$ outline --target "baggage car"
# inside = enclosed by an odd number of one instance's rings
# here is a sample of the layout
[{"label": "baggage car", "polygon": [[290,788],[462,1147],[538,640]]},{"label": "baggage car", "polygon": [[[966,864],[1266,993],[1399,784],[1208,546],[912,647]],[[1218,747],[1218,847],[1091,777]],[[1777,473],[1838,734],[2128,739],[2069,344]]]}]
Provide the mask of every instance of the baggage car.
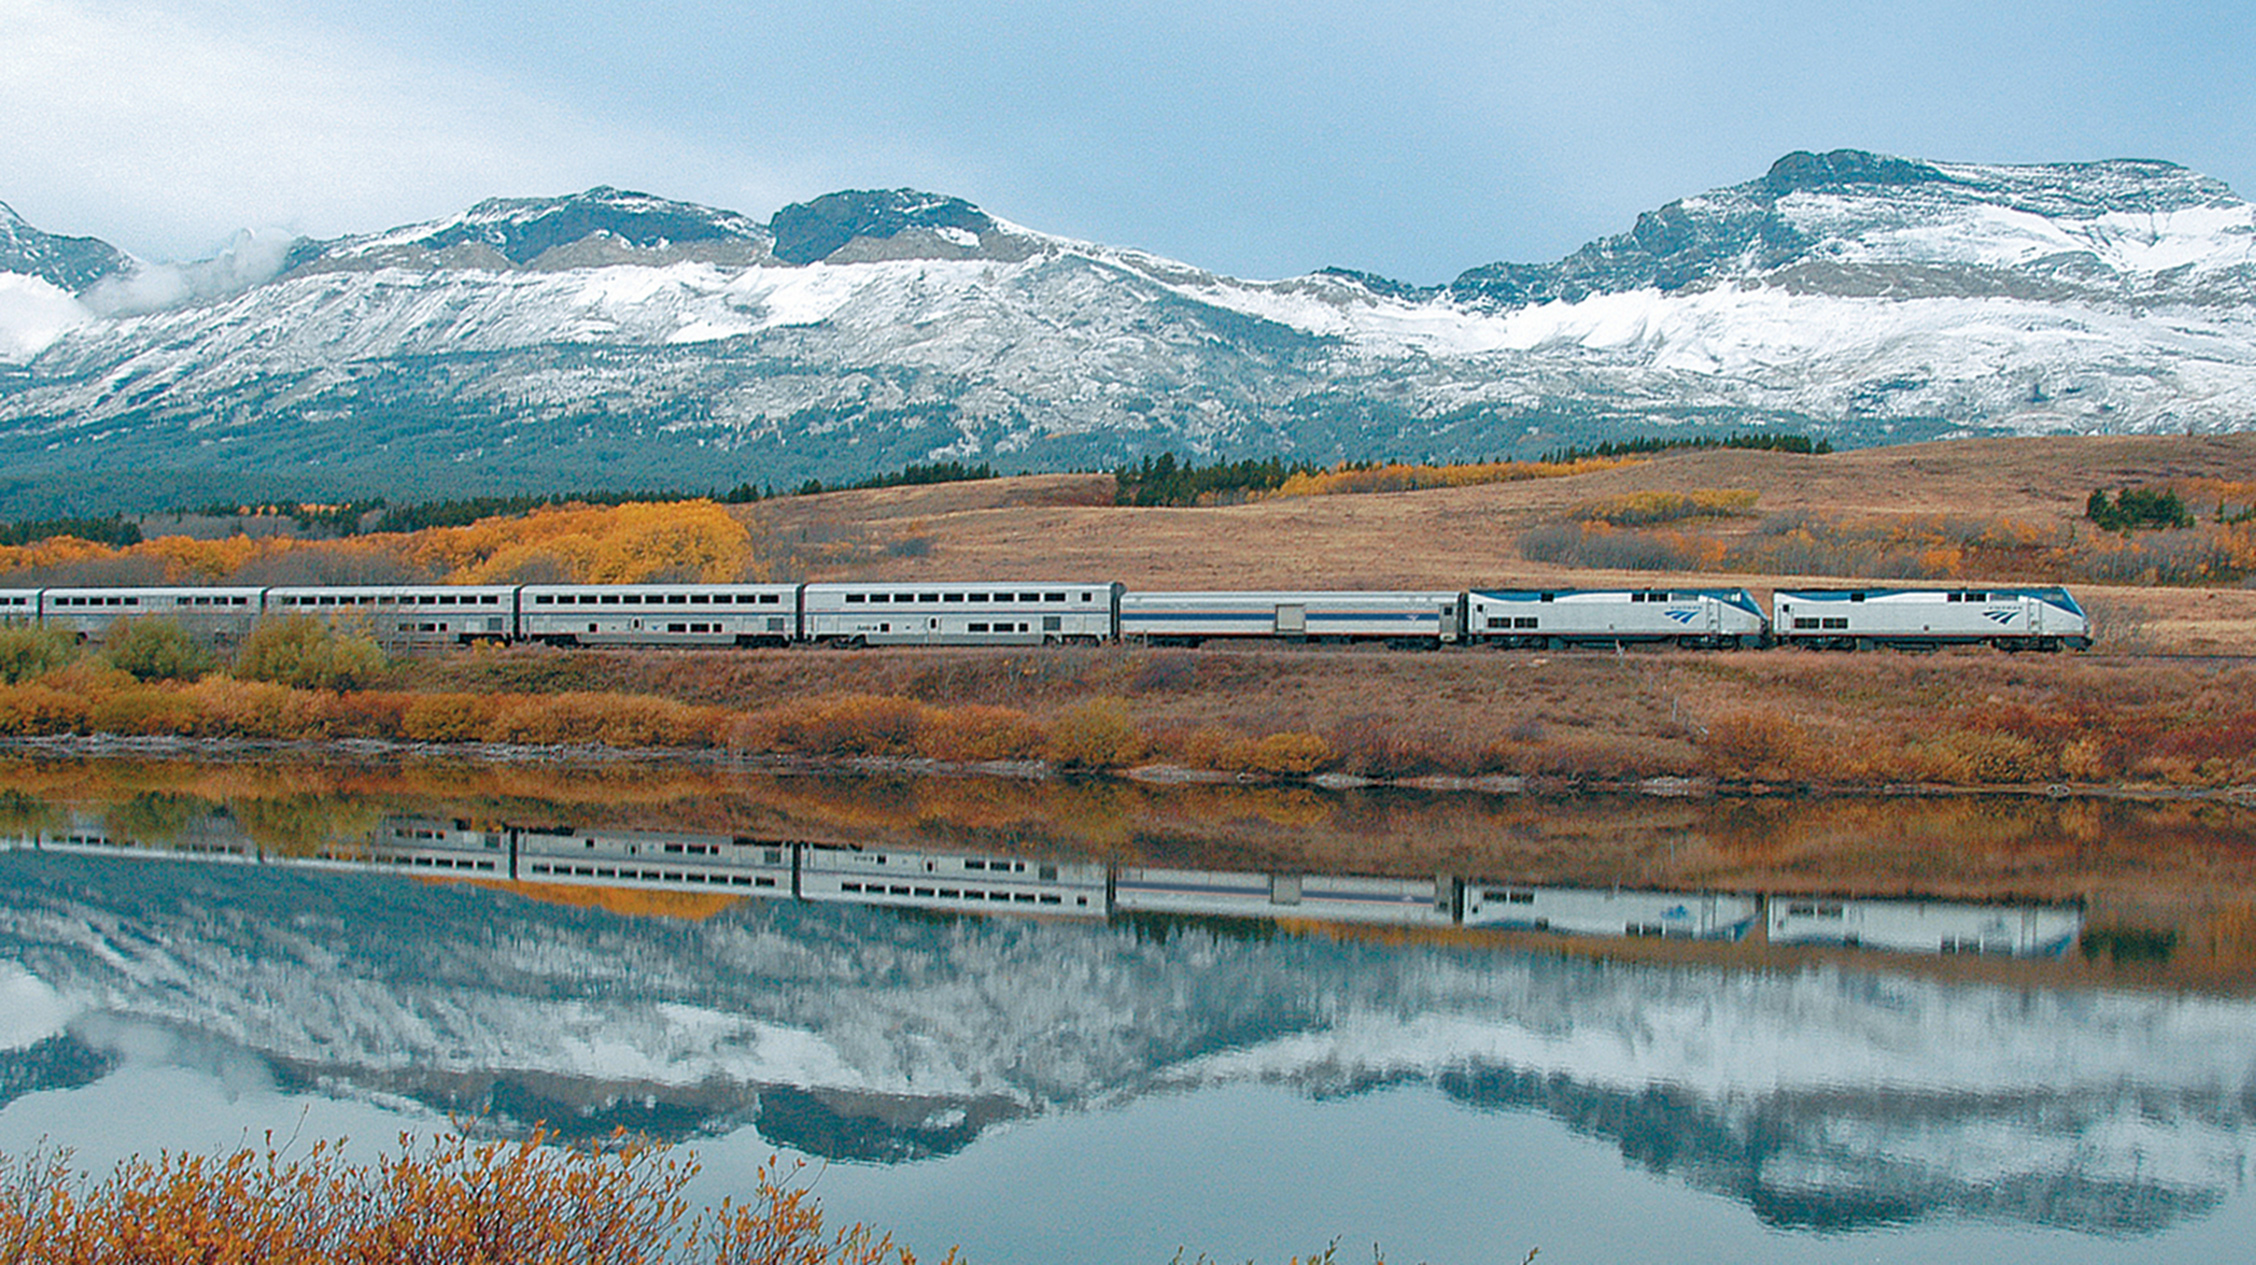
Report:
[{"label": "baggage car", "polygon": [[1173,592],[1126,592],[1120,599],[1120,634],[1123,639],[1157,644],[1192,645],[1211,640],[1246,639],[1322,642],[1374,641],[1423,647],[1457,643],[1463,635],[1461,593],[1405,591],[1181,591]]}]

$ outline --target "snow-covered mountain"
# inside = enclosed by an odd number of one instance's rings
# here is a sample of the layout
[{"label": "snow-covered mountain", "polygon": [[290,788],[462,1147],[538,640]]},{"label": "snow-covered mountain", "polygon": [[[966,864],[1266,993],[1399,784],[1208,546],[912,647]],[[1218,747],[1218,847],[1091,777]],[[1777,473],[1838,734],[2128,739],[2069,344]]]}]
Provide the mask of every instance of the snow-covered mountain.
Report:
[{"label": "snow-covered mountain", "polygon": [[2212,1209],[2241,1185],[2256,1134],[2256,1005],[2243,998],[2021,988],[1817,969],[1764,973],[1352,940],[1004,918],[938,918],[853,906],[751,900],[700,924],[541,906],[495,892],[293,867],[0,852],[0,998],[18,1018],[0,1037],[0,1098],[97,1079],[117,1050],[176,1043],[248,1053],[296,1083],[507,1118],[703,1134],[756,1123],[764,1137],[821,1154],[894,1161],[972,1146],[990,1124],[1256,1080],[1326,1095],[1421,1083],[1482,1110],[1541,1111],[1620,1147],[1626,1160],[1749,1204],[1770,1223],[1831,1228],[1954,1216],[2118,1234],[2156,1230]]},{"label": "snow-covered mountain", "polygon": [[187,287],[169,308],[114,300],[147,270],[96,244],[46,237],[8,215],[0,230],[0,454],[21,479],[109,472],[289,473],[316,488],[394,487],[401,469],[422,469],[439,489],[799,481],[951,458],[1030,466],[1107,464],[1152,450],[1335,457],[1488,457],[1670,429],[1785,427],[1856,444],[1970,431],[2061,432],[2243,429],[2256,417],[2256,210],[2218,182],[2165,162],[2124,161],[2015,167],[1930,163],[1844,151],[1786,156],[1761,178],[1667,205],[1556,263],[1478,266],[1445,287],[1421,288],[1335,270],[1275,282],[1234,279],[1138,251],[1067,240],[1010,224],[957,199],[906,191],[838,193],[778,211],[772,222],[605,188],[562,199],[495,199],[447,220],[286,249],[268,275],[230,269],[231,284]]}]

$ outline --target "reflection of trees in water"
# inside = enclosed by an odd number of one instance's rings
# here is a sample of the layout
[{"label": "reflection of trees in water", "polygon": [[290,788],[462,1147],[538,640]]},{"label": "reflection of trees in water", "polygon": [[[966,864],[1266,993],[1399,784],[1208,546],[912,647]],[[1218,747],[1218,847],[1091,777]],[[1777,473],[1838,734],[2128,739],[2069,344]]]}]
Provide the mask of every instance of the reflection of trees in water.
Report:
[{"label": "reflection of trees in water", "polygon": [[359,797],[309,794],[270,798],[240,798],[229,800],[227,807],[249,837],[269,856],[306,857],[339,842],[363,842],[371,838],[386,813],[386,805]]},{"label": "reflection of trees in water", "polygon": [[139,843],[166,844],[178,842],[196,826],[212,817],[215,806],[209,801],[193,795],[165,792],[144,792],[107,806],[102,813],[104,826],[113,838]]}]

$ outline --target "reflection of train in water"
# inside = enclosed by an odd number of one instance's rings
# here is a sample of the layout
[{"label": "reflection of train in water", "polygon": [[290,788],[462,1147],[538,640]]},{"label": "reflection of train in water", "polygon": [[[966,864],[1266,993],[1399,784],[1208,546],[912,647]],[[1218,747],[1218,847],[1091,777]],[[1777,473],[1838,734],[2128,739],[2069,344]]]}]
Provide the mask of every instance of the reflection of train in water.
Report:
[{"label": "reflection of train in water", "polygon": [[497,826],[424,818],[385,817],[366,841],[330,843],[292,856],[265,855],[231,820],[216,815],[176,825],[159,845],[145,846],[120,838],[97,817],[79,815],[67,825],[0,838],[0,847],[114,854],[128,852],[241,862],[383,869],[431,877],[771,897],[945,911],[1099,919],[1117,916],[1289,920],[1405,927],[1516,930],[1580,936],[1737,941],[1761,927],[1772,944],[1845,946],[1904,953],[2055,957],[2078,942],[2083,911],[2070,905],[1996,905],[1913,900],[1866,900],[1508,884],[1443,875],[1417,879],[1108,865],[1095,861],[776,840],[684,832]]},{"label": "reflection of train in water", "polygon": [[1746,588],[1514,589],[1419,591],[1132,591],[1116,581],[770,583],[701,583],[55,588],[0,591],[0,620],[30,622],[99,641],[120,617],[162,616],[214,640],[240,640],[263,615],[307,615],[353,625],[398,649],[518,642],[566,646],[833,646],[1277,643],[1374,642],[1406,647],[1470,645],[1529,648],[1655,644],[1712,649],[1791,645],[1828,649],[1985,644],[2008,650],[2085,649],[2092,643],[2088,616],[2061,587],[1781,589],[1768,613]]}]

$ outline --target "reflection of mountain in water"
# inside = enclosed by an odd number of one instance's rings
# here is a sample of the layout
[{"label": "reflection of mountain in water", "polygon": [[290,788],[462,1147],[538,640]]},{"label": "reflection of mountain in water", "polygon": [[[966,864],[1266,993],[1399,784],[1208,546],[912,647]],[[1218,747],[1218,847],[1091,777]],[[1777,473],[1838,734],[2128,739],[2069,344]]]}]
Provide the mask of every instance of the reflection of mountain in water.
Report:
[{"label": "reflection of mountain in water", "polygon": [[[2123,1233],[2163,1226],[2213,1206],[2237,1182],[2256,1124],[2256,1005],[2232,1000],[2008,989],[1822,970],[1756,974],[1295,936],[1227,938],[1192,927],[1156,937],[1119,924],[920,915],[806,902],[746,902],[704,922],[644,920],[362,875],[14,852],[0,856],[0,948],[85,1016],[108,1014],[254,1050],[289,1077],[352,1092],[406,1093],[453,1109],[690,1135],[756,1121],[766,1136],[822,1155],[892,1161],[956,1150],[999,1119],[1129,1099],[1155,1090],[1259,1079],[1326,1094],[1420,1080],[1478,1107],[1538,1109],[1619,1144],[1636,1161],[1744,1200],[1775,1222],[1832,1228],[1950,1213]],[[16,1093],[98,1075],[100,1052],[30,1057],[38,1047],[4,1061]]]}]

